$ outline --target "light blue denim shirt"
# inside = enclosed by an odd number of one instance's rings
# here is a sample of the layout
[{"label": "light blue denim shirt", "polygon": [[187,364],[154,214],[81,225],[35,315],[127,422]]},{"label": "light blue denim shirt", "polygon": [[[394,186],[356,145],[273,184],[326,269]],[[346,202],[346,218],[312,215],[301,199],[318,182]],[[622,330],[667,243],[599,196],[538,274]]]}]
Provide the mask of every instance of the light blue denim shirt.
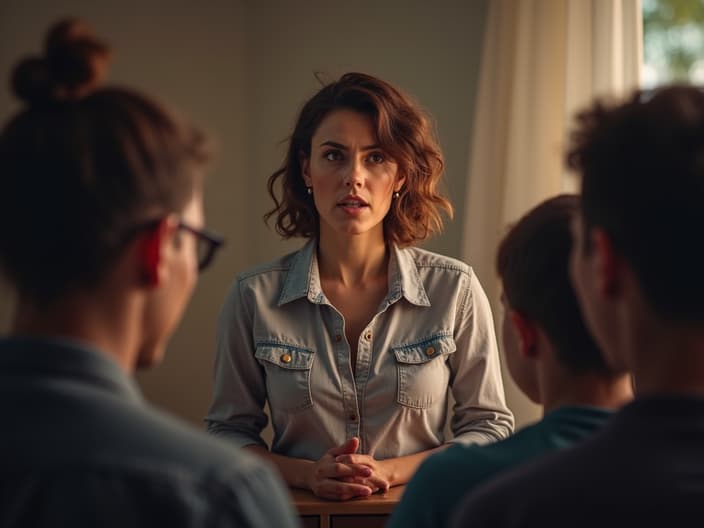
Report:
[{"label": "light blue denim shirt", "polygon": [[[302,249],[237,277],[220,313],[215,368],[214,400],[206,420],[209,432],[226,437],[238,445],[265,444],[260,435],[268,420],[263,407],[268,400],[274,433],[271,451],[293,457],[317,460],[330,448],[358,435],[361,440],[360,451],[381,459],[403,456],[439,446],[445,442],[486,443],[507,437],[513,429],[513,416],[506,406],[490,305],[472,269],[460,261],[416,248],[391,248],[388,294],[359,338],[355,370],[350,363],[350,347],[345,336],[344,319],[326,298],[320,283],[315,240],[310,240]],[[455,400],[451,418],[452,439],[446,439],[444,433],[450,388]]]}]

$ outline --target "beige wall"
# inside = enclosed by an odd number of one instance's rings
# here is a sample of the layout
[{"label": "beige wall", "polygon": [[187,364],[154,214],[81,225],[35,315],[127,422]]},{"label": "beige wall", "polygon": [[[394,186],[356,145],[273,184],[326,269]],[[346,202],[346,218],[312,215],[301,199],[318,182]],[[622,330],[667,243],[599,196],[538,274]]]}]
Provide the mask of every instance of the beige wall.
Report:
[{"label": "beige wall", "polygon": [[[229,242],[211,270],[204,274],[182,324],[173,339],[163,366],[137,377],[149,399],[199,425],[210,401],[215,317],[229,283],[237,272],[300,246],[300,241],[283,242],[260,221],[270,204],[264,181],[282,160],[284,140],[302,103],[319,87],[313,72],[322,72],[331,79],[351,69],[376,74],[411,93],[435,117],[447,164],[447,190],[452,198],[465,196],[466,175],[480,51],[488,1],[444,0],[432,3],[422,0],[295,1],[291,0],[212,0],[200,3],[174,0],[124,1],[73,1],[29,0],[4,0],[0,6],[0,73],[5,80],[14,61],[22,54],[39,49],[39,37],[55,17],[72,13],[87,18],[117,51],[110,80],[147,90],[181,109],[220,139],[219,155],[209,177],[206,201],[209,226],[225,234]],[[459,256],[461,231],[459,220],[448,223],[445,233],[425,245],[430,249],[453,256]],[[4,121],[16,107],[3,81],[0,97],[0,120]],[[536,412],[528,408],[525,420],[521,411],[524,402],[512,391],[509,397],[521,423],[533,418]],[[0,288],[0,329],[7,324],[9,300]],[[454,200],[457,218],[463,218],[463,203]]]}]

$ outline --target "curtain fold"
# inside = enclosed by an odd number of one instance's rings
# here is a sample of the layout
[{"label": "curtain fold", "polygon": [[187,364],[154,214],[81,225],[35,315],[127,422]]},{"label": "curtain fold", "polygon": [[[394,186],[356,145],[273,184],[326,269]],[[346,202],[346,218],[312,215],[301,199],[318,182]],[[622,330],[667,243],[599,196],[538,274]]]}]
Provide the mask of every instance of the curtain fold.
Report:
[{"label": "curtain fold", "polygon": [[[563,157],[567,136],[575,111],[584,107],[597,96],[620,96],[638,87],[642,60],[642,20],[640,0],[491,0],[483,48],[479,86],[473,128],[462,242],[462,258],[471,264],[483,284],[497,314],[500,285],[494,270],[494,258],[497,246],[507,227],[530,208],[549,196],[577,189],[576,179],[563,168]],[[539,417],[540,408],[529,404],[505,372],[508,400],[517,416],[519,426]]]}]

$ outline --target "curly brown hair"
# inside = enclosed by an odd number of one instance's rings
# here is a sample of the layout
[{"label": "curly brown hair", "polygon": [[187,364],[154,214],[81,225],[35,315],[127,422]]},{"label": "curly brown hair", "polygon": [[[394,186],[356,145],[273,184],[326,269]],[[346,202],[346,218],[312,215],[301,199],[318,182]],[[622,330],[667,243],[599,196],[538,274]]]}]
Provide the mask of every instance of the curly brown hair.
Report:
[{"label": "curly brown hair", "polygon": [[[284,238],[318,236],[319,215],[307,191],[301,169],[301,158],[311,156],[311,140],[323,119],[332,111],[338,109],[349,109],[371,116],[380,147],[398,164],[399,176],[405,177],[405,182],[384,221],[385,240],[401,247],[409,245],[443,229],[442,211],[452,218],[453,206],[437,189],[444,169],[444,161],[430,121],[416,103],[386,82],[364,73],[346,73],[338,81],[325,85],[303,106],[290,139],[287,154],[281,167],[271,175],[268,181],[268,190],[276,206],[264,215],[267,223],[272,216],[276,216],[276,230]],[[280,179],[282,198],[277,198],[276,185]]]}]

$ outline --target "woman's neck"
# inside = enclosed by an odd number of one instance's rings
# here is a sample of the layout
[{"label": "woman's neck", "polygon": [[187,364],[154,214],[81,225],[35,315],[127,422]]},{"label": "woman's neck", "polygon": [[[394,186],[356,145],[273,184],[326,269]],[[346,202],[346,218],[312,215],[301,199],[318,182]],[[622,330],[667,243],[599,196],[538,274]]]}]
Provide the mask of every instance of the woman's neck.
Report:
[{"label": "woman's neck", "polygon": [[389,256],[386,244],[382,236],[378,237],[361,235],[338,237],[333,233],[327,235],[322,232],[318,244],[318,262],[321,279],[338,281],[344,285],[360,284],[386,276]]}]

